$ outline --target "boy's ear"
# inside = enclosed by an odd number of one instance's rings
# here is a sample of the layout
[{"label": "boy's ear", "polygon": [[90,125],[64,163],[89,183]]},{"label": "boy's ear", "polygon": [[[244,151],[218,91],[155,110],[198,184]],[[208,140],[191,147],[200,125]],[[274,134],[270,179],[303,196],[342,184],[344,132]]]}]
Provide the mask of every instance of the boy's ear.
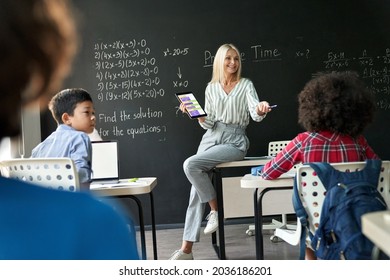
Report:
[{"label": "boy's ear", "polygon": [[63,113],[62,116],[62,122],[67,125],[70,125],[71,123],[70,115],[67,113]]}]

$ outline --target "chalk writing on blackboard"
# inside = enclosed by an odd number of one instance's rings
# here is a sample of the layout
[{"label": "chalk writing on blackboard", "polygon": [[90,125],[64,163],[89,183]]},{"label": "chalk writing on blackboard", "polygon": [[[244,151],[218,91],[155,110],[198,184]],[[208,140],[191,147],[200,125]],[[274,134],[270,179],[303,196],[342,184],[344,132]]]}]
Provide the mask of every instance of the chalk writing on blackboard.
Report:
[{"label": "chalk writing on blackboard", "polygon": [[257,62],[274,61],[278,61],[282,60],[282,53],[276,48],[266,48],[259,44],[260,45],[257,45],[251,46],[254,56],[253,62]]},{"label": "chalk writing on blackboard", "polygon": [[295,51],[295,57],[298,58],[304,58],[309,59],[310,57],[310,49],[305,49],[303,50],[299,50]]},{"label": "chalk writing on blackboard", "polygon": [[390,49],[386,48],[384,54],[371,54],[369,50],[364,49],[356,56],[351,55],[344,51],[329,51],[327,54],[327,59],[323,61],[324,67],[327,70],[336,70],[338,71],[352,69],[358,73],[374,94],[377,102],[378,109],[385,110],[390,110],[390,104],[389,98],[390,94],[390,69],[389,65],[390,57]]},{"label": "chalk writing on blackboard", "polygon": [[[165,88],[161,85],[160,68],[157,58],[157,52],[153,52],[146,39],[130,39],[128,40],[116,40],[109,42],[102,41],[94,44],[94,63],[96,83],[96,95],[98,103],[107,104],[103,106],[103,110],[97,112],[97,120],[100,133],[102,137],[119,136],[128,137],[134,140],[137,136],[148,135],[157,135],[157,141],[165,141],[165,134],[167,130],[164,120],[164,110],[155,109],[152,105],[148,106],[146,100],[157,100],[165,97]],[[176,49],[171,50],[167,48],[164,54],[168,56],[186,55],[190,52],[188,48]]]},{"label": "chalk writing on blackboard", "polygon": [[171,81],[173,82],[173,87],[176,88],[187,88],[189,85],[189,81],[187,80],[182,80],[182,75],[183,77],[181,70],[180,66],[179,68],[178,66],[177,75],[179,79],[180,80],[175,80]]},{"label": "chalk writing on blackboard", "polygon": [[166,48],[163,52],[165,57],[166,56],[175,56],[184,55],[182,56],[188,55],[189,51],[189,48],[187,47],[183,48],[173,48],[175,49]]},{"label": "chalk writing on blackboard", "polygon": [[165,96],[165,90],[160,86],[161,80],[158,75],[160,70],[157,62],[156,57],[152,56],[152,51],[145,39],[137,40],[131,39],[127,41],[116,40],[110,43],[100,42],[94,44],[94,55],[97,84],[96,89],[98,93],[97,100],[101,102],[109,102],[117,100],[122,100],[129,101],[137,99],[142,99],[159,98]]},{"label": "chalk writing on blackboard", "polygon": [[[170,112],[154,108],[149,103],[167,98],[166,92],[174,90],[181,90],[191,86],[191,79],[186,72],[186,68],[180,65],[177,57],[189,57],[193,55],[189,46],[181,47],[166,47],[156,50],[150,47],[146,39],[137,40],[131,39],[127,40],[115,40],[111,42],[100,42],[94,44],[94,63],[96,83],[96,100],[104,104],[128,104],[122,108],[118,108],[114,105],[107,105],[110,110],[98,114],[98,122],[105,128],[100,132],[102,136],[127,136],[133,139],[142,135],[163,135],[157,137],[157,141],[164,141],[165,137],[164,133],[168,132],[167,119],[172,115],[180,116],[177,106]],[[240,52],[242,62],[257,64],[283,63],[292,57],[301,65],[305,64],[311,65],[315,59],[322,67],[317,71],[335,71],[354,70],[360,75],[375,95],[377,102],[377,107],[381,110],[390,110],[390,48],[385,48],[383,53],[375,53],[368,49],[362,49],[359,53],[340,49],[331,49],[325,52],[305,47],[301,44],[299,48],[286,50],[276,45],[258,43],[241,47],[247,52]],[[209,50],[203,50],[203,67],[211,67],[214,59],[214,53]],[[168,61],[169,69],[164,68],[166,63],[160,63],[158,56]],[[171,74],[166,76],[168,69]]]}]

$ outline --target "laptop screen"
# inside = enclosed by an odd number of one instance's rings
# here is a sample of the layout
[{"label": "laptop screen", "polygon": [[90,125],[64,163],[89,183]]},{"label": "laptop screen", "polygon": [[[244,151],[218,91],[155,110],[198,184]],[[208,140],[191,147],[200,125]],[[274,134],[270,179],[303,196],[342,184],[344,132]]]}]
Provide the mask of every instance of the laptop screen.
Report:
[{"label": "laptop screen", "polygon": [[92,180],[98,182],[101,180],[119,179],[119,165],[118,154],[117,141],[112,140],[108,141],[91,141],[92,147]]}]

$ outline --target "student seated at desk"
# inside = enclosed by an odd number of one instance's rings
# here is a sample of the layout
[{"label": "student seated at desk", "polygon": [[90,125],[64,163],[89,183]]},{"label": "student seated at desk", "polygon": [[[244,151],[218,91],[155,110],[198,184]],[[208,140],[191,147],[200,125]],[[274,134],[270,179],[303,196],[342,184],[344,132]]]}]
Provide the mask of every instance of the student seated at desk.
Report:
[{"label": "student seated at desk", "polygon": [[[373,120],[375,105],[372,94],[359,78],[357,74],[352,72],[333,72],[327,74],[323,73],[318,75],[307,83],[298,96],[299,105],[298,116],[298,121],[307,131],[299,134],[272,160],[263,167],[261,174],[262,178],[270,180],[275,179],[287,172],[297,163],[326,162],[333,163],[342,162],[363,161],[367,159],[379,159],[362,134],[368,124]],[[310,249],[306,249],[306,259],[315,259],[314,252]]]},{"label": "student seated at desk", "polygon": [[[113,210],[112,206],[102,203],[87,193],[76,193],[40,187],[17,180],[0,177],[0,259],[5,260],[122,260],[139,259],[133,225],[126,225],[124,216]],[[74,11],[70,10],[69,2],[65,0],[30,0],[26,1],[0,0],[0,72],[0,140],[6,137],[17,136],[20,132],[20,111],[25,105],[42,100],[45,104],[50,93],[54,92],[68,73],[75,53],[76,27],[73,18]]]},{"label": "student seated at desk", "polygon": [[92,150],[90,138],[87,134],[92,133],[95,127],[95,112],[91,96],[88,92],[80,88],[64,89],[56,94],[51,100],[49,104],[49,108],[58,125],[57,129],[36,147],[32,151],[32,157],[36,158],[55,157],[68,157],[72,159],[78,171],[81,189],[89,189],[89,184],[91,180],[91,160]]}]

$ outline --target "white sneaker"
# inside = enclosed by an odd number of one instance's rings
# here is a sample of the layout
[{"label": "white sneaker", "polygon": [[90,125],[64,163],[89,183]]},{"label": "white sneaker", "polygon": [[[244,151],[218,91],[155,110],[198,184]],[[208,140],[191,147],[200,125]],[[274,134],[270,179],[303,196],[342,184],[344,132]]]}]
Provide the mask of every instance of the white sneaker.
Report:
[{"label": "white sneaker", "polygon": [[208,220],[207,224],[204,230],[204,234],[209,234],[215,232],[218,228],[218,212],[216,211],[209,211],[211,212],[207,215],[206,220]]},{"label": "white sneaker", "polygon": [[185,253],[181,250],[176,250],[171,256],[169,259],[170,260],[193,260],[193,256],[192,252],[187,254],[188,253]]}]

